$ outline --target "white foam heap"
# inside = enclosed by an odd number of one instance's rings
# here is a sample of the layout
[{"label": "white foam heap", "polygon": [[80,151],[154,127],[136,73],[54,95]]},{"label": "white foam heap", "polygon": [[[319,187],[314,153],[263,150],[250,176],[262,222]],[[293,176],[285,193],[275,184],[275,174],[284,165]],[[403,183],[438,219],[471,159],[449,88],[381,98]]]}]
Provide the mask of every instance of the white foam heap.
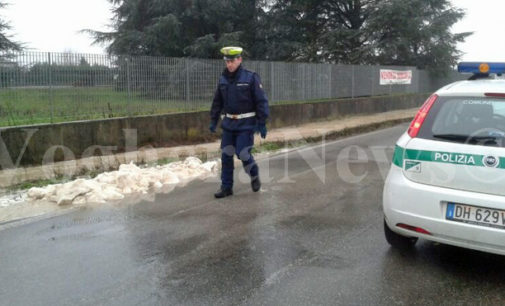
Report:
[{"label": "white foam heap", "polygon": [[94,203],[103,203],[110,201],[123,199],[126,195],[134,193],[146,193],[150,190],[155,190],[163,188],[164,193],[170,191],[177,186],[182,186],[195,179],[203,179],[217,175],[220,167],[220,161],[212,161],[204,163],[199,159],[195,157],[188,157],[183,161],[173,162],[166,165],[147,168],[140,168],[133,163],[120,165],[119,170],[110,172],[103,173],[92,179],[78,179],[67,183],[50,185],[43,188],[34,187],[28,190],[27,197],[28,200],[43,200],[53,202],[59,205]]}]

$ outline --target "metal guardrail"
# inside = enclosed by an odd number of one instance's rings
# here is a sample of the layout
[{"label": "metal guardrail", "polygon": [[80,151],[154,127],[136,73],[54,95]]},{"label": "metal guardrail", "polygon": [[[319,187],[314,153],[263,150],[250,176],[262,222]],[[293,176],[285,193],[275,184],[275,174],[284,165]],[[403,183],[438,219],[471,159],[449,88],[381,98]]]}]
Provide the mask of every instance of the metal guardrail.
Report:
[{"label": "metal guardrail", "polygon": [[[116,117],[193,111],[209,109],[219,76],[225,67],[222,60],[182,58],[115,56],[65,53],[20,52],[16,53],[0,53],[0,126],[30,124]],[[340,65],[254,61],[244,60],[244,66],[260,75],[265,90],[271,104],[289,102],[404,93],[430,92],[445,84],[461,78],[455,73],[443,79],[432,79],[426,71],[419,70],[414,67]],[[412,84],[379,86],[379,69],[412,70]]]}]

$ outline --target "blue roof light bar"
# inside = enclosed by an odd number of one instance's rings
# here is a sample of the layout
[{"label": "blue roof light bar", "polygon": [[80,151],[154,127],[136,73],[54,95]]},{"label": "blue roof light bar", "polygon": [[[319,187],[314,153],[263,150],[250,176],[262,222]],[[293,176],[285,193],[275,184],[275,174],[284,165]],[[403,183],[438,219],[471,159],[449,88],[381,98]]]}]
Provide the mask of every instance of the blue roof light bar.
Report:
[{"label": "blue roof light bar", "polygon": [[463,73],[486,74],[490,74],[492,73],[497,74],[501,74],[505,73],[505,62],[460,62],[458,65],[458,72]]}]

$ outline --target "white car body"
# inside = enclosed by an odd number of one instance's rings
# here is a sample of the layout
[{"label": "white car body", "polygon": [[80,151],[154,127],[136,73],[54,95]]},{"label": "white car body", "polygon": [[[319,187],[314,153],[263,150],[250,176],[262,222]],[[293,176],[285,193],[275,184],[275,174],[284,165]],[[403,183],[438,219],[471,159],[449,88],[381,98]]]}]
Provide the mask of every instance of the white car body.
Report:
[{"label": "white car body", "polygon": [[[391,231],[402,236],[422,238],[446,244],[493,253],[505,255],[505,147],[481,145],[412,137],[406,131],[397,142],[392,164],[385,183],[383,194],[383,207],[385,222]],[[439,98],[448,97],[468,97],[468,101],[464,100],[465,105],[472,104],[472,97],[476,97],[475,102],[479,99],[487,99],[484,93],[505,93],[505,80],[480,80],[456,82],[442,88],[435,93]],[[482,218],[480,207],[487,216],[486,222],[490,221],[489,214],[493,217],[499,216],[499,223],[479,224],[457,221],[448,218],[454,211],[455,207],[452,203],[460,205],[460,209],[466,205],[472,206],[472,218]],[[447,211],[448,203],[451,203],[451,211]],[[411,228],[422,228],[420,232]],[[504,107],[505,114],[505,98],[502,98]]]}]

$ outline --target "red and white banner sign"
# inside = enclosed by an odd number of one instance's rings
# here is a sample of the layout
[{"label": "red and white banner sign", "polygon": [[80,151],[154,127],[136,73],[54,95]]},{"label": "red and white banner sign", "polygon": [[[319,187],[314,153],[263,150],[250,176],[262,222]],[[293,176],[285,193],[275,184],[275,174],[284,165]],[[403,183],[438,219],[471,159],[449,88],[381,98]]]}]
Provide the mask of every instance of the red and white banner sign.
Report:
[{"label": "red and white banner sign", "polygon": [[380,85],[401,84],[411,84],[412,76],[412,71],[410,70],[405,71],[391,70],[381,69],[380,72]]}]

